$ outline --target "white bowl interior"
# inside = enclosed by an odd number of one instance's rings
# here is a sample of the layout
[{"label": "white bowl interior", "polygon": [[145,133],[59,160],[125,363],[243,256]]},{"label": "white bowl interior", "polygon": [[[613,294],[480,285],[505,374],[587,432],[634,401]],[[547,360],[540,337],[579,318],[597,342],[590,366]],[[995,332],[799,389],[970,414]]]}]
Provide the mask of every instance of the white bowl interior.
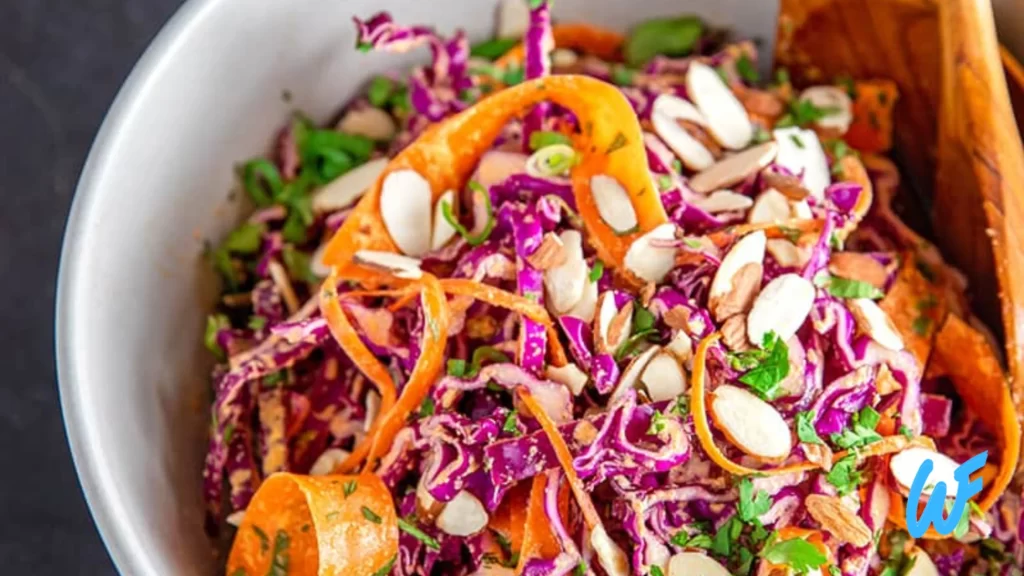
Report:
[{"label": "white bowl interior", "polygon": [[[325,121],[373,74],[423,60],[425,51],[403,56],[357,53],[352,15],[368,16],[379,10],[390,10],[401,23],[432,23],[446,34],[461,26],[476,40],[489,36],[493,23],[494,0],[436,0],[412,2],[397,0],[191,0],[167,26],[134,71],[106,119],[83,173],[65,239],[58,294],[58,349],[61,392],[68,434],[82,483],[100,531],[120,571],[126,574],[215,574],[221,570],[203,528],[201,466],[206,447],[209,359],[199,342],[204,318],[216,295],[216,280],[202,256],[204,239],[219,239],[238,219],[242,209],[232,193],[234,164],[265,151],[292,109]],[[619,1],[557,0],[555,16],[622,29],[639,20],[688,10],[688,5],[672,0]],[[711,22],[725,25],[744,0],[717,0],[700,12]],[[755,30],[759,19],[776,17],[766,5],[730,22],[739,35]]]}]

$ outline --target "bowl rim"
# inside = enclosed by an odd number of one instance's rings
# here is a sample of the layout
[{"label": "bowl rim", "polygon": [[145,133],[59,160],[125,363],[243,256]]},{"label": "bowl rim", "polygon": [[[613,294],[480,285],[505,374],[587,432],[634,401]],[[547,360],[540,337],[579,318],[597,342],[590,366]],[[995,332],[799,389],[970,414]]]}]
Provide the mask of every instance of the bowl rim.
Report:
[{"label": "bowl rim", "polygon": [[74,344],[82,327],[73,304],[73,295],[81,290],[88,272],[82,266],[88,255],[79,240],[88,234],[88,225],[101,197],[99,186],[109,171],[116,168],[116,159],[111,155],[124,128],[139,111],[139,103],[165,67],[173,60],[175,52],[187,41],[188,32],[215,8],[221,0],[186,0],[164,24],[148,45],[119,89],[96,134],[78,180],[70,210],[65,224],[57,275],[54,335],[58,390],[65,431],[79,482],[94,523],[116,569],[123,574],[158,574],[159,570],[130,527],[129,515],[117,493],[117,483],[104,464],[102,449],[97,442],[94,424],[83,414],[82,381],[89,377],[78,370],[79,354]]}]

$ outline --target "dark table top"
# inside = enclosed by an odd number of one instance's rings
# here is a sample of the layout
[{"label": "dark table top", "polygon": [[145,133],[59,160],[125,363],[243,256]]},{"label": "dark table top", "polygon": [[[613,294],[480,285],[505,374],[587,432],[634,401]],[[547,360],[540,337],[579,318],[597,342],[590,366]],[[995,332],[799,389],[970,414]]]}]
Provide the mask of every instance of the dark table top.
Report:
[{"label": "dark table top", "polygon": [[7,574],[116,574],[89,514],[70,458],[59,407],[53,350],[54,293],[61,238],[74,187],[91,142],[118,89],[153,36],[184,0],[5,0],[0,3],[0,22],[5,23],[0,38],[0,193],[0,269],[8,276],[0,282],[0,447],[5,463],[0,479],[0,559]]}]

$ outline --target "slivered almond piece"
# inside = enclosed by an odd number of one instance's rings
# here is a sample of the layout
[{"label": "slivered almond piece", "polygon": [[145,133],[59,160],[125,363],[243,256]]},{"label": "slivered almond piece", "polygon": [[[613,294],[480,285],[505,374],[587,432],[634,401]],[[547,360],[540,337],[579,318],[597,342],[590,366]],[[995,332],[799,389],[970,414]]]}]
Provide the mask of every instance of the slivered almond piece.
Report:
[{"label": "slivered almond piece", "polygon": [[496,36],[498,38],[520,38],[524,36],[529,26],[530,12],[528,4],[526,0],[502,0],[498,6]]},{"label": "slivered almond piece", "polygon": [[443,207],[446,203],[451,209],[453,214],[455,214],[455,192],[452,190],[448,190],[441,195],[435,204],[433,216],[433,227],[431,239],[431,250],[438,250],[444,246],[455,236],[457,232],[453,226],[445,219],[443,212]]},{"label": "slivered almond piece", "polygon": [[723,298],[728,293],[734,289],[734,280],[737,273],[742,267],[750,263],[762,264],[764,258],[766,237],[763,231],[755,231],[743,237],[736,242],[722,260],[711,284],[708,296],[710,302]]},{"label": "slivered almond piece", "polygon": [[781,415],[776,409],[747,390],[729,385],[721,385],[713,391],[710,406],[710,410],[713,421],[730,442],[749,455],[761,460],[771,462],[781,462],[789,455],[793,444],[790,429]]},{"label": "slivered almond piece", "polygon": [[450,501],[446,503],[435,521],[436,526],[445,533],[454,536],[469,536],[477,533],[485,528],[489,520],[488,515],[482,503],[474,496],[466,490],[462,490]]},{"label": "slivered almond piece", "polygon": [[624,395],[627,391],[636,387],[642,373],[649,363],[661,350],[659,346],[652,346],[635,357],[631,361],[623,371],[618,382],[610,395],[609,403],[613,402]]},{"label": "slivered almond piece", "polygon": [[818,494],[811,494],[806,497],[805,502],[807,510],[811,517],[819,523],[826,532],[843,542],[852,544],[857,547],[867,546],[872,541],[872,532],[863,520],[854,512],[845,506],[839,498]]},{"label": "slivered almond piece", "polygon": [[669,562],[667,576],[730,576],[731,574],[728,569],[704,553],[700,552],[684,552],[673,555]]},{"label": "slivered almond piece", "polygon": [[797,201],[804,200],[810,195],[810,191],[804,186],[801,179],[797,176],[775,172],[770,170],[765,170],[761,176],[764,187],[776,189],[780,194],[784,195],[787,199]]},{"label": "slivered almond piece", "polygon": [[390,141],[396,133],[395,123],[390,114],[381,109],[370,106],[366,106],[347,111],[335,128],[344,133],[364,136],[376,141]]},{"label": "slivered almond piece", "polygon": [[902,386],[895,378],[888,367],[888,365],[884,363],[880,365],[875,382],[878,395],[884,396],[902,390]]},{"label": "slivered almond piece", "polygon": [[753,135],[753,128],[746,110],[714,69],[707,65],[699,62],[694,62],[689,65],[686,75],[687,94],[706,119],[708,129],[717,142],[730,149],[739,150],[747,146]]},{"label": "slivered almond piece", "polygon": [[590,181],[592,195],[600,217],[603,221],[617,233],[627,233],[636,228],[638,222],[636,213],[626,189],[615,179],[602,173],[592,177]]},{"label": "slivered almond piece", "polygon": [[752,347],[747,339],[746,314],[737,314],[728,318],[721,326],[720,330],[723,336],[723,342],[728,349],[734,352],[739,352],[752,349]]},{"label": "slivered almond piece", "polygon": [[309,475],[316,476],[321,476],[331,474],[337,466],[347,459],[350,454],[348,451],[338,448],[327,448],[317,459],[309,470]]},{"label": "slivered almond piece", "polygon": [[644,369],[640,378],[646,389],[649,398],[653,403],[665,400],[673,400],[685,392],[686,388],[686,378],[678,359],[670,353],[662,352],[653,357]]},{"label": "slivered almond piece", "polygon": [[581,299],[566,313],[587,322],[592,322],[594,317],[598,295],[598,287],[596,281],[590,281],[586,277]]},{"label": "slivered almond piece", "polygon": [[624,260],[624,264],[627,269],[643,281],[655,283],[661,282],[675,264],[676,249],[652,246],[651,240],[673,240],[675,233],[675,224],[667,223],[658,226],[636,239],[627,251]]},{"label": "slivered almond piece", "polygon": [[[429,521],[433,521],[444,508],[444,503],[437,501],[429,492],[426,488],[426,484],[429,474],[422,474],[416,488],[416,506],[418,515],[425,520]],[[427,469],[428,471],[433,467],[428,465]]]},{"label": "slivered almond piece", "polygon": [[889,275],[885,267],[877,260],[868,254],[853,252],[836,252],[831,255],[828,267],[830,273],[839,277],[868,283],[880,289],[884,288]]},{"label": "slivered almond piece", "polygon": [[728,190],[720,190],[710,194],[706,197],[695,200],[694,204],[699,208],[709,213],[713,214],[746,210],[752,206],[754,202],[750,197]]},{"label": "slivered almond piece", "polygon": [[775,159],[779,148],[776,142],[769,141],[726,157],[704,170],[695,175],[689,180],[688,185],[696,192],[706,194],[716,190],[726,188],[742,181],[766,167]]},{"label": "slivered almond piece", "polygon": [[354,254],[353,259],[359,265],[388,272],[399,278],[414,279],[422,277],[421,262],[417,259],[395,253],[366,250],[359,250]]},{"label": "slivered almond piece", "polygon": [[905,576],[940,576],[938,569],[928,554],[920,548],[915,547],[909,554],[913,561],[913,565]]},{"label": "slivered almond piece", "polygon": [[653,282],[646,282],[639,292],[640,304],[645,307],[649,306],[652,299],[656,292],[657,288],[656,284]]},{"label": "slivered almond piece", "polygon": [[685,330],[687,329],[690,316],[690,311],[686,307],[680,306],[675,306],[664,313],[664,317],[665,323],[671,328],[679,330]]},{"label": "slivered almond piece", "polygon": [[565,230],[558,236],[562,244],[562,252],[565,257],[565,261],[558,265],[553,266],[544,271],[543,278],[546,295],[546,303],[553,313],[561,315],[567,312],[579,303],[584,294],[584,290],[588,282],[588,268],[583,256],[582,245],[582,237],[577,230]]},{"label": "slivered almond piece", "polygon": [[485,153],[481,158],[473,179],[486,189],[493,185],[503,182],[511,175],[525,172],[528,156],[520,153],[497,150],[493,150]]},{"label": "slivered almond piece", "polygon": [[545,270],[564,264],[568,258],[567,252],[564,248],[561,238],[552,232],[549,232],[544,235],[542,242],[535,252],[526,258],[527,262],[536,269]]},{"label": "slivered almond piece", "polygon": [[668,344],[666,344],[665,349],[675,355],[677,359],[680,363],[686,363],[692,358],[693,350],[693,342],[691,337],[683,330],[680,329],[675,331],[674,335]]},{"label": "slivered almond piece", "polygon": [[631,331],[632,325],[633,302],[629,301],[620,309],[616,307],[613,293],[609,291],[600,295],[597,304],[597,317],[595,321],[595,328],[597,348],[601,353],[613,353],[628,337]]},{"label": "slivered almond piece", "polygon": [[800,95],[798,99],[808,101],[819,109],[833,110],[815,121],[815,125],[821,128],[837,130],[840,135],[845,134],[853,120],[852,101],[846,90],[837,86],[820,85],[807,88]]},{"label": "slivered almond piece", "polygon": [[656,98],[652,106],[651,117],[651,122],[655,131],[658,135],[687,168],[694,170],[702,170],[711,166],[714,162],[714,157],[709,149],[679,124],[678,120],[685,120],[693,122],[699,125],[706,125],[706,120],[700,112],[689,102],[671,94],[662,94]]},{"label": "slivered almond piece", "polygon": [[610,576],[630,576],[630,563],[627,555],[622,549],[607,533],[604,527],[600,524],[594,527],[590,535],[590,544],[594,551],[602,568]]},{"label": "slivered almond piece", "polygon": [[816,133],[812,130],[807,130],[796,127],[790,127],[773,130],[775,141],[778,145],[778,152],[775,162],[784,167],[794,174],[802,174],[802,182],[811,195],[820,199],[824,197],[824,190],[831,182],[831,178],[827,158]]},{"label": "slivered almond piece", "polygon": [[294,314],[300,307],[300,303],[287,271],[276,259],[271,259],[268,265],[268,271],[271,278],[275,285],[280,291],[289,314]]},{"label": "slivered almond piece", "polygon": [[373,185],[377,178],[382,174],[388,163],[389,158],[381,158],[368,161],[364,164],[353,169],[320,188],[313,195],[311,201],[314,212],[321,213],[327,213],[341,210],[350,206],[365,193],[368,188]]},{"label": "slivered almond piece", "polygon": [[808,250],[784,239],[769,239],[766,243],[766,250],[779,265],[788,268],[801,268],[806,265],[810,255]]},{"label": "slivered almond piece", "polygon": [[796,219],[813,219],[813,214],[807,201],[798,201],[791,204],[793,216]]},{"label": "slivered almond piece", "polygon": [[946,485],[946,498],[953,498],[957,495],[958,481],[954,474],[960,463],[945,455],[923,447],[910,447],[893,456],[890,461],[890,469],[895,480],[904,491],[909,490],[916,475],[924,462],[929,459],[933,464],[933,468],[925,482],[922,494],[931,494],[933,489],[940,481]]},{"label": "slivered almond piece", "polygon": [[826,472],[831,471],[833,459],[833,452],[827,445],[821,444],[806,444],[801,444],[807,460],[820,466]]},{"label": "slivered almond piece", "polygon": [[325,278],[331,273],[331,268],[324,263],[324,258],[327,246],[330,242],[323,242],[312,255],[310,259],[310,269],[313,274],[319,278]]},{"label": "slivered almond piece", "polygon": [[364,432],[369,432],[380,410],[381,402],[381,397],[379,393],[374,390],[370,390],[366,395],[365,404]]},{"label": "slivered almond piece", "polygon": [[722,321],[738,314],[745,313],[750,310],[760,290],[763,276],[763,267],[761,263],[751,262],[742,266],[735,274],[732,281],[733,289],[720,297],[709,299],[709,308],[717,321]]},{"label": "slivered almond piece", "polygon": [[903,350],[904,343],[897,329],[885,311],[880,308],[876,302],[870,299],[861,298],[847,300],[848,306],[856,322],[859,329],[885,348],[895,351]]},{"label": "slivered almond piece", "polygon": [[804,348],[798,337],[794,335],[787,340],[789,371],[786,377],[780,382],[779,387],[781,392],[780,397],[791,397],[799,395],[803,392],[805,386],[804,379],[804,372],[806,361],[806,353]]},{"label": "slivered almond piece", "polygon": [[769,188],[760,194],[753,202],[752,207],[748,214],[748,221],[751,223],[774,222],[783,222],[792,218],[792,209],[789,200],[780,192],[773,188]]},{"label": "slivered almond piece", "polygon": [[575,51],[563,48],[556,48],[551,54],[551,59],[552,67],[560,69],[574,67],[579,60],[579,58]]},{"label": "slivered almond piece", "polygon": [[789,340],[804,322],[812,307],[815,295],[815,287],[811,282],[796,274],[785,274],[775,278],[765,286],[755,301],[747,317],[747,332],[749,340],[756,345],[760,345],[768,332],[773,332],[784,341]]},{"label": "slivered almond piece", "polygon": [[225,522],[235,527],[239,527],[243,521],[245,516],[245,510],[239,510],[229,515],[225,518]]},{"label": "slivered almond piece", "polygon": [[583,390],[588,380],[587,376],[575,363],[568,363],[560,367],[552,366],[548,366],[546,370],[545,375],[549,380],[560,383],[568,387],[574,396],[579,395]]},{"label": "slivered almond piece", "polygon": [[405,254],[415,257],[423,255],[430,250],[432,229],[431,223],[432,205],[432,195],[429,182],[421,175],[412,170],[404,169],[389,173],[384,179],[380,197],[380,215],[389,234],[397,247]]}]

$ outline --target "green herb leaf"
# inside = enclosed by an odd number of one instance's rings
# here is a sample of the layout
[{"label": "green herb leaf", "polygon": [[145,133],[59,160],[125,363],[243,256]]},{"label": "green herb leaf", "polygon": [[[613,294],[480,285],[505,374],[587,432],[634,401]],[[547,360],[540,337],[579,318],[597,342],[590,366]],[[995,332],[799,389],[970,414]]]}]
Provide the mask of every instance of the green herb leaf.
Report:
[{"label": "green herb leaf", "polygon": [[217,340],[217,334],[221,329],[230,329],[230,322],[226,315],[220,314],[208,315],[204,336],[204,345],[217,359],[222,361],[226,359],[226,352],[219,344]]},{"label": "green herb leaf", "polygon": [[659,191],[663,192],[668,190],[672,188],[672,180],[670,176],[666,174],[662,174],[657,176],[657,184]]},{"label": "green herb leaf", "polygon": [[828,569],[829,573],[829,576],[842,576],[842,572],[841,569],[833,564],[834,565],[829,565]]},{"label": "green herb leaf", "polygon": [[261,315],[255,315],[250,317],[247,325],[251,330],[258,331],[262,330],[266,326],[267,322],[267,318]]},{"label": "green herb leaf", "polygon": [[393,567],[397,560],[397,553],[391,558],[392,559],[371,576],[388,576],[391,572]]},{"label": "green herb leaf", "polygon": [[771,330],[766,334],[762,345],[763,359],[753,368],[741,376],[739,380],[750,387],[765,400],[773,400],[778,392],[779,384],[789,373],[789,355],[788,346]]},{"label": "green herb leaf", "polygon": [[429,548],[436,551],[440,550],[440,544],[435,538],[431,537],[410,521],[403,518],[398,518],[398,526],[400,530],[412,536],[421,542]]},{"label": "green herb leaf", "polygon": [[491,346],[480,346],[473,351],[469,368],[465,373],[465,377],[475,377],[481,369],[484,362],[499,363],[508,363],[512,361],[510,357],[498,349]]},{"label": "green herb leaf", "polygon": [[752,481],[748,478],[742,478],[739,482],[738,486],[739,492],[739,498],[737,512],[739,517],[743,522],[750,523],[756,520],[768,511],[771,506],[771,499],[767,493],[763,492],[758,492],[755,496]]},{"label": "green herb leaf", "polygon": [[809,444],[824,444],[824,442],[817,433],[813,423],[816,416],[815,410],[796,413],[795,419],[797,434],[800,441]]},{"label": "green herb leaf", "polygon": [[914,332],[919,336],[926,337],[931,329],[932,324],[932,320],[930,317],[923,315],[918,315],[913,321],[911,327]]},{"label": "green herb leaf", "polygon": [[371,81],[367,91],[367,96],[372,106],[379,108],[383,108],[388,102],[395,89],[395,81],[385,76],[376,76]]},{"label": "green herb leaf", "polygon": [[860,298],[879,299],[883,297],[884,293],[875,286],[866,282],[844,278],[836,276],[828,276],[824,286],[828,293],[838,298],[855,299]]},{"label": "green herb leaf", "polygon": [[580,561],[574,570],[576,576],[585,576],[587,572],[588,567],[585,561],[581,559]]},{"label": "green herb leaf", "polygon": [[659,411],[654,411],[651,416],[649,427],[647,431],[647,435],[658,435],[664,431],[667,421],[667,417]]},{"label": "green herb leaf", "polygon": [[590,282],[596,282],[600,279],[603,274],[604,270],[604,265],[602,261],[597,258],[594,262],[593,266],[590,270],[588,278]]},{"label": "green herb leaf", "polygon": [[474,235],[460,223],[454,213],[450,202],[442,202],[442,215],[445,219],[456,231],[461,236],[472,246],[478,246],[485,242],[489,237],[495,225],[495,220],[489,194],[482,186],[475,182],[470,182],[469,186],[473,194],[478,195],[483,199],[488,219],[484,227],[479,234]]},{"label": "green herb leaf", "polygon": [[503,432],[517,436],[519,436],[521,433],[518,427],[518,411],[513,409],[507,415],[502,428]]},{"label": "green herb leaf", "polygon": [[740,76],[748,83],[754,85],[759,82],[759,75],[757,70],[750,58],[746,53],[742,53],[736,63],[736,69]]},{"label": "green herb leaf", "polygon": [[259,252],[260,247],[262,243],[262,237],[266,229],[266,225],[261,223],[243,223],[229,234],[222,245],[222,249],[234,254],[251,255]]},{"label": "green herb leaf", "polygon": [[447,363],[447,371],[449,375],[457,377],[465,377],[467,370],[467,364],[465,360],[461,359],[449,359]]},{"label": "green herb leaf", "polygon": [[734,515],[717,530],[713,538],[710,549],[713,553],[723,557],[729,557],[732,549],[732,543],[735,538],[732,536],[733,530],[737,529],[742,530],[742,525],[738,519]]},{"label": "green herb leaf", "polygon": [[677,159],[674,159],[671,164],[672,170],[677,174],[681,174],[683,170],[683,166],[681,160]]},{"label": "green herb leaf", "polygon": [[291,279],[313,285],[319,285],[320,279],[312,272],[311,259],[311,255],[301,251],[288,244],[283,247],[282,252],[282,261]]},{"label": "green herb leaf", "polygon": [[826,477],[826,480],[836,488],[840,496],[844,496],[854,491],[863,481],[863,474],[856,469],[857,459],[856,454],[850,454],[835,462],[832,469]]},{"label": "green herb leaf", "polygon": [[261,554],[265,554],[269,550],[270,544],[269,538],[265,531],[264,531],[253,523],[252,528],[260,542],[260,548]]},{"label": "green herb leaf", "polygon": [[[959,539],[966,535],[969,529],[970,507],[965,506],[962,512],[959,520],[952,533],[955,539]],[[953,504],[951,501],[947,500],[944,507],[947,516],[952,512]]]},{"label": "green herb leaf", "polygon": [[517,85],[523,82],[525,78],[525,71],[523,67],[519,66],[511,66],[504,71],[502,75],[502,83],[508,86],[512,86]]},{"label": "green herb leaf", "polygon": [[434,400],[429,396],[424,398],[419,411],[420,417],[428,417],[434,415],[436,409]]},{"label": "green herb leaf", "polygon": [[257,207],[266,207],[272,205],[275,199],[279,196],[283,186],[282,178],[275,164],[263,158],[257,158],[244,163],[242,170],[242,178],[243,188]]},{"label": "green herb leaf", "polygon": [[754,130],[752,138],[752,143],[757,144],[767,142],[772,139],[772,134],[763,127],[759,125],[754,125]]},{"label": "green herb leaf", "polygon": [[664,573],[661,568],[657,565],[652,565],[650,569],[650,576],[664,576]]},{"label": "green herb leaf", "polygon": [[473,45],[470,50],[471,57],[481,58],[492,61],[496,60],[505,54],[519,43],[521,39],[518,37],[511,37],[507,38],[498,38],[478,43]]},{"label": "green herb leaf", "polygon": [[289,568],[289,558],[287,551],[290,544],[290,539],[287,533],[283,530],[277,530],[275,537],[272,562],[269,570],[266,576],[287,576]]},{"label": "green herb leaf", "polygon": [[549,146],[558,144],[571,146],[571,140],[565,135],[560,132],[554,131],[535,131],[530,134],[529,141],[530,150],[536,151]]},{"label": "green herb leaf", "polygon": [[345,498],[349,497],[352,494],[357,490],[358,486],[357,482],[354,480],[348,480],[343,485],[343,491]]},{"label": "green herb leaf", "polygon": [[632,323],[634,334],[648,331],[654,328],[655,324],[655,315],[649,311],[637,302],[634,307]]},{"label": "green herb leaf", "polygon": [[371,522],[379,525],[382,521],[381,517],[369,508],[365,506],[362,506],[361,511],[364,518]]},{"label": "green herb leaf", "polygon": [[619,86],[632,86],[634,79],[635,73],[636,72],[624,66],[616,65],[611,68],[610,74],[610,78],[613,83]]},{"label": "green herb leaf", "polygon": [[875,409],[870,406],[866,406],[858,412],[857,417],[859,424],[867,428],[874,430],[880,421],[880,414]]},{"label": "green herb leaf", "polygon": [[790,83],[790,76],[787,68],[781,67],[776,70],[776,84],[783,85]]},{"label": "green herb leaf", "polygon": [[639,68],[658,55],[677,57],[685,56],[690,54],[705,31],[704,24],[699,18],[692,16],[674,18],[652,19],[639,24],[631,30],[623,48],[623,53],[626,63],[635,68]]},{"label": "green herb leaf", "polygon": [[774,542],[767,546],[761,551],[760,556],[767,561],[773,564],[788,566],[798,573],[805,573],[816,568],[827,561],[827,557],[812,544],[802,538],[796,538]]},{"label": "green herb leaf", "polygon": [[690,413],[690,400],[688,395],[684,394],[677,397],[670,411],[681,418],[686,418]]},{"label": "green herb leaf", "polygon": [[901,425],[898,430],[900,434],[907,438],[909,440],[913,440],[914,434],[909,427],[905,425]]}]

